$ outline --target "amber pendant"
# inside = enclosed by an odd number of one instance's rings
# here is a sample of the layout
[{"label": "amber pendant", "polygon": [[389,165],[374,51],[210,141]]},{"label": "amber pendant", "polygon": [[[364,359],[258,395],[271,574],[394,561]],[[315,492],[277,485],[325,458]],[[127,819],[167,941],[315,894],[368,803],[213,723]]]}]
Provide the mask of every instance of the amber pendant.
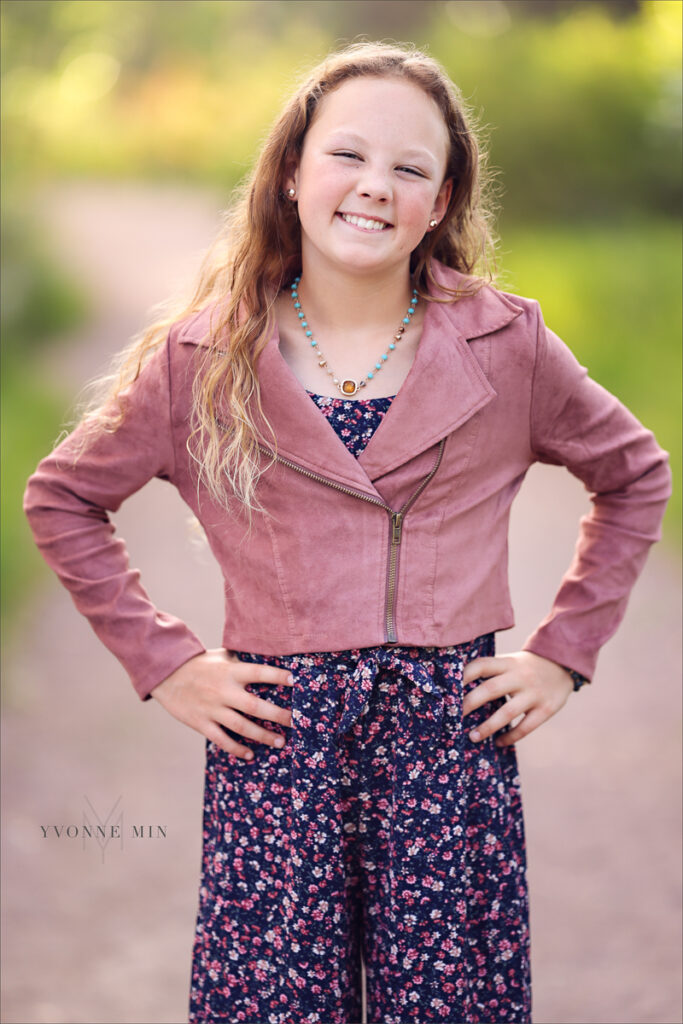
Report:
[{"label": "amber pendant", "polygon": [[341,390],[343,394],[348,395],[354,395],[358,389],[358,385],[356,381],[352,379],[344,379],[341,384]]}]

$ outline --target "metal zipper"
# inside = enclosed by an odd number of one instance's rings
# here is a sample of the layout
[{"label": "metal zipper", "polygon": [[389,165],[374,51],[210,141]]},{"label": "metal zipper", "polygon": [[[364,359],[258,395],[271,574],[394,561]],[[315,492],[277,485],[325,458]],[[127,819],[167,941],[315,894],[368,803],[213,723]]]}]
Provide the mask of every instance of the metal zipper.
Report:
[{"label": "metal zipper", "polygon": [[258,444],[259,451],[263,454],[311,479],[330,487],[340,492],[375,505],[385,510],[389,516],[389,549],[386,582],[385,617],[386,643],[397,643],[395,623],[395,603],[399,556],[402,534],[403,521],[408,511],[435,475],[441,463],[446,439],[439,441],[439,448],[433,468],[403,505],[397,512],[380,499],[331,480],[275,453],[264,445]]},{"label": "metal zipper", "polygon": [[442,458],[446,439],[442,438],[434,465],[429,473],[399,511],[391,513],[390,540],[389,559],[387,577],[387,591],[385,611],[385,624],[387,635],[387,643],[397,643],[397,637],[394,618],[396,585],[398,574],[398,565],[402,533],[403,521],[408,511],[427,486],[439,468]]}]

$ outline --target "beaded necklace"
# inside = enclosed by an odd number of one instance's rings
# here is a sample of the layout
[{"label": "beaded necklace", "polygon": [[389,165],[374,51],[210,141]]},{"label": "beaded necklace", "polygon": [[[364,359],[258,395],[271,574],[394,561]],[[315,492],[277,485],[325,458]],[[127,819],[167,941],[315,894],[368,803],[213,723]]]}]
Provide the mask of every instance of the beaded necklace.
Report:
[{"label": "beaded necklace", "polygon": [[366,375],[358,381],[352,378],[338,378],[330,367],[327,360],[314,337],[302,308],[298,293],[298,285],[302,277],[298,276],[294,280],[291,287],[291,295],[298,318],[320,366],[331,377],[333,383],[344,396],[354,396],[358,390],[366,386],[368,381],[373,379],[387,360],[391,351],[395,350],[412,318],[418,301],[418,293],[414,288],[408,310],[387,349]]}]

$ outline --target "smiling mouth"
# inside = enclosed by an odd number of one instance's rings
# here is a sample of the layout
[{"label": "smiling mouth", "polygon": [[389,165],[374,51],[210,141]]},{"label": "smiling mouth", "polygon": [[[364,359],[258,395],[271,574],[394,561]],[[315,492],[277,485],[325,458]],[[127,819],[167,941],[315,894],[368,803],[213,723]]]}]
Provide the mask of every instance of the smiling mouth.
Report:
[{"label": "smiling mouth", "polygon": [[338,212],[337,214],[343,221],[363,230],[370,232],[380,232],[389,229],[393,226],[387,222],[371,218],[367,218],[363,216]]}]

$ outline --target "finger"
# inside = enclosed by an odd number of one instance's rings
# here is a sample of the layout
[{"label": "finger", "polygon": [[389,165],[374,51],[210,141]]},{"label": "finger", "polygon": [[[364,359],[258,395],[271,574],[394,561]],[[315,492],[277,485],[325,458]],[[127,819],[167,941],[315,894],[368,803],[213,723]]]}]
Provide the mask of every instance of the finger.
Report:
[{"label": "finger", "polygon": [[292,721],[291,710],[261,698],[247,690],[231,695],[230,706],[237,708],[244,714],[267,721],[276,722],[284,726],[291,727]]},{"label": "finger", "polygon": [[466,694],[463,700],[463,715],[467,715],[484,704],[504,696],[512,692],[514,684],[511,678],[506,675],[497,675],[486,679]]},{"label": "finger", "polygon": [[494,741],[496,746],[501,747],[508,747],[524,737],[537,728],[547,720],[547,716],[543,715],[538,709],[534,709],[526,714],[522,720],[514,728],[498,737]]},{"label": "finger", "polygon": [[267,683],[283,685],[294,685],[294,678],[290,671],[275,666],[238,661],[231,661],[232,674],[243,686],[251,682]]},{"label": "finger", "polygon": [[518,697],[508,701],[483,722],[479,724],[469,732],[469,737],[472,742],[481,742],[496,732],[508,725],[516,718],[527,711],[528,705]]},{"label": "finger", "polygon": [[481,657],[468,662],[465,666],[463,672],[463,683],[467,683],[472,682],[481,677],[500,674],[505,671],[509,666],[505,659],[498,657]]},{"label": "finger", "polygon": [[239,735],[276,748],[281,748],[285,745],[286,737],[279,733],[266,729],[240,714],[235,709],[228,709],[217,717],[217,721]]},{"label": "finger", "polygon": [[244,760],[249,761],[253,760],[254,754],[249,747],[239,743],[233,739],[218,727],[212,724],[204,730],[201,730],[208,740],[220,749],[227,753]]}]

